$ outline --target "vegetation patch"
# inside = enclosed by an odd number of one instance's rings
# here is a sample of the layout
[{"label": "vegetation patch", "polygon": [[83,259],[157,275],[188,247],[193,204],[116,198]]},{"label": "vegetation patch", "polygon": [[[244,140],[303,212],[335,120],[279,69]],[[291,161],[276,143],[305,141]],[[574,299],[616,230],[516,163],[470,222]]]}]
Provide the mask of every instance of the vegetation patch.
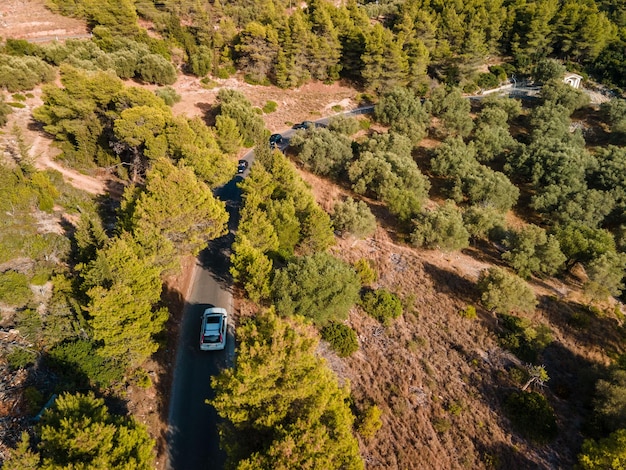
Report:
[{"label": "vegetation patch", "polygon": [[402,301],[397,295],[384,288],[380,288],[375,290],[366,290],[361,299],[361,305],[366,312],[380,322],[386,325],[390,324],[392,320],[402,315],[403,311]]},{"label": "vegetation patch", "polygon": [[335,350],[340,357],[346,357],[351,355],[358,350],[359,345],[356,333],[353,329],[346,325],[341,323],[331,323],[325,326],[321,331],[322,338],[330,344],[333,350]]},{"label": "vegetation patch", "polygon": [[505,407],[507,414],[513,423],[516,429],[524,436],[538,443],[546,443],[556,438],[558,431],[555,414],[552,407],[544,396],[536,392],[515,392],[507,397]]}]

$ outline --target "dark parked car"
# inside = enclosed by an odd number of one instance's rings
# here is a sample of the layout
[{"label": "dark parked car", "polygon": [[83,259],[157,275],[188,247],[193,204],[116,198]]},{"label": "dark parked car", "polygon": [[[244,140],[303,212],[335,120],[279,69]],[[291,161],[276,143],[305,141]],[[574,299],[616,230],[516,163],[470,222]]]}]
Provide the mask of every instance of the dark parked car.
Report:
[{"label": "dark parked car", "polygon": [[248,162],[245,160],[239,160],[238,164],[237,173],[240,174],[244,172],[248,166]]},{"label": "dark parked car", "polygon": [[282,135],[280,134],[272,134],[269,139],[270,146],[273,148],[277,146],[278,144],[282,143],[283,139]]}]

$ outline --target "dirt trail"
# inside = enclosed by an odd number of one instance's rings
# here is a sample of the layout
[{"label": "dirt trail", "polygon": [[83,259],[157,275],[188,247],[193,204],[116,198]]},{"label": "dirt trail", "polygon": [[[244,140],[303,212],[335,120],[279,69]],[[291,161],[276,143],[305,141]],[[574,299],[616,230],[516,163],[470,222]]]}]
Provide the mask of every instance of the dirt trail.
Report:
[{"label": "dirt trail", "polygon": [[31,147],[30,154],[37,168],[41,170],[50,169],[55,170],[61,173],[65,181],[77,188],[93,194],[106,194],[106,188],[105,182],[65,167],[54,161],[50,151],[51,147],[51,142],[40,135],[36,135]]}]

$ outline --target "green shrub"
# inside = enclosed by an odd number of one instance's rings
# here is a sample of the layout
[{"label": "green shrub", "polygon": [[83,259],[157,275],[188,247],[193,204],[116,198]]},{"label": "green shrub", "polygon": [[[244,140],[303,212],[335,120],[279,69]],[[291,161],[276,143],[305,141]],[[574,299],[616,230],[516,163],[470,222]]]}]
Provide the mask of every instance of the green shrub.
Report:
[{"label": "green shrub", "polygon": [[205,77],[200,80],[202,87],[202,88],[210,90],[218,86],[219,84],[215,81],[209,77]]},{"label": "green shrub", "polygon": [[0,274],[0,302],[11,306],[20,307],[25,305],[32,299],[32,292],[29,286],[29,281],[27,275],[10,270]]},{"label": "green shrub", "polygon": [[167,86],[162,88],[155,90],[155,95],[159,97],[170,107],[177,103],[181,101],[181,97],[172,86]]},{"label": "green shrub", "polygon": [[374,283],[378,278],[376,269],[375,268],[374,261],[366,258],[360,258],[354,265],[354,267],[360,280],[362,285],[370,285]]},{"label": "green shrub", "polygon": [[322,338],[330,344],[333,350],[337,352],[340,357],[345,357],[349,356],[358,350],[358,341],[356,333],[353,329],[342,323],[335,323],[333,322],[323,328],[321,332]]},{"label": "green shrub", "polygon": [[517,276],[509,273],[499,268],[494,267],[481,272],[478,281],[477,286],[481,294],[481,299],[486,308],[499,313],[507,314],[511,311],[515,310],[525,312],[533,312],[537,303],[536,297],[534,292],[527,283]]},{"label": "green shrub", "polygon": [[356,201],[349,197],[344,201],[337,202],[334,206],[334,212],[332,216],[333,225],[338,230],[342,232],[348,232],[357,238],[366,238],[374,234],[377,226],[376,219],[367,204],[362,201]]},{"label": "green shrub", "polygon": [[162,56],[158,54],[147,54],[140,59],[137,68],[137,72],[140,76],[142,80],[159,85],[171,85],[176,81],[177,77],[176,68]]},{"label": "green shrub", "polygon": [[97,386],[105,388],[122,380],[125,370],[124,366],[111,359],[100,356],[94,344],[86,340],[77,340],[60,344],[51,349],[48,359],[50,366],[62,377],[65,388],[82,388],[88,386]]},{"label": "green shrub", "polygon": [[495,88],[499,85],[499,81],[498,77],[491,73],[481,73],[478,78],[477,81],[478,86],[484,89],[490,89]]},{"label": "green shrub", "polygon": [[365,118],[366,119],[360,119],[358,120],[359,126],[360,129],[365,131],[369,130],[371,126],[371,122],[369,119]]},{"label": "green shrub", "polygon": [[152,385],[152,381],[147,371],[143,369],[137,369],[134,373],[132,380],[139,387],[143,389],[149,389]]},{"label": "green shrub", "polygon": [[20,332],[20,334],[32,342],[36,341],[42,332],[42,318],[36,310],[28,309],[18,310],[15,319],[16,327]]},{"label": "green shrub", "polygon": [[381,428],[383,423],[381,419],[382,413],[380,409],[375,405],[373,405],[368,407],[360,418],[359,423],[357,428],[357,432],[363,437],[367,439],[371,439],[377,432]]},{"label": "green shrub", "polygon": [[411,235],[411,241],[415,246],[428,248],[432,249],[437,248],[446,251],[460,250],[469,246],[469,234],[464,226],[461,212],[457,208],[453,201],[449,200],[435,210],[419,215],[415,221],[415,229]]},{"label": "green shrub", "polygon": [[334,116],[329,119],[328,128],[331,131],[350,136],[354,134],[359,131],[360,127],[359,122],[354,117],[350,117],[343,115]]},{"label": "green shrub", "polygon": [[26,107],[26,106],[24,103],[20,102],[7,102],[7,105],[12,106],[10,107],[22,109]]},{"label": "green shrub", "polygon": [[16,347],[7,356],[7,361],[11,369],[15,370],[25,368],[35,363],[37,356],[36,352],[32,351],[32,350],[20,347]]},{"label": "green shrub", "polygon": [[30,280],[30,284],[38,286],[43,286],[49,281],[52,274],[52,268],[45,266],[39,266],[33,275]]},{"label": "green shrub", "polygon": [[462,412],[464,408],[462,403],[457,401],[456,401],[449,403],[446,409],[446,411],[452,415],[453,416],[459,416]]},{"label": "green shrub", "polygon": [[16,101],[26,101],[26,96],[20,93],[16,93],[12,95],[12,98]]},{"label": "green shrub", "polygon": [[383,288],[367,291],[363,296],[361,303],[364,310],[370,315],[382,323],[387,324],[393,319],[398,318],[403,312],[401,299],[391,292]]},{"label": "green shrub", "polygon": [[508,76],[507,72],[506,67],[508,64],[503,65],[505,66],[499,65],[497,65],[489,66],[489,72],[495,76],[499,81],[504,81],[506,80]]},{"label": "green shrub", "polygon": [[469,305],[463,310],[459,311],[459,313],[461,317],[469,319],[473,319],[477,318],[477,314],[476,309],[473,305]]},{"label": "green shrub", "polygon": [[278,106],[276,102],[271,100],[266,102],[262,109],[263,113],[268,114],[276,111]]},{"label": "green shrub", "polygon": [[35,415],[41,408],[45,403],[44,397],[42,393],[34,387],[30,386],[25,388],[23,396],[24,400],[27,410],[30,415]]},{"label": "green shrub", "polygon": [[302,315],[309,317],[318,325],[325,325],[330,321],[347,319],[348,312],[358,299],[360,283],[356,273],[351,266],[327,253],[322,252],[312,255],[298,258],[276,273],[272,283],[272,295],[278,313],[285,316]]},{"label": "green shrub", "polygon": [[539,443],[545,443],[551,441],[557,436],[558,430],[553,408],[544,396],[536,392],[514,392],[506,399],[505,409],[507,414],[515,427],[521,434],[530,439]]},{"label": "green shrub", "polygon": [[331,108],[332,111],[338,113],[342,111],[343,109],[343,107],[341,105],[337,104],[338,105],[333,105]]},{"label": "green shrub", "polygon": [[498,316],[502,330],[499,335],[501,345],[515,354],[521,359],[531,363],[536,361],[539,355],[553,340],[550,329],[544,325],[533,326],[529,319],[518,317],[513,315],[499,314]]},{"label": "green shrub", "polygon": [[626,429],[619,429],[608,436],[597,441],[593,439],[586,439],[583,444],[581,452],[578,456],[579,465],[582,470],[595,470],[618,469],[626,468]]},{"label": "green shrub", "polygon": [[358,93],[355,97],[355,101],[360,105],[365,105],[363,106],[374,104],[377,100],[375,95],[371,93]]},{"label": "green shrub", "polygon": [[452,425],[452,423],[446,418],[436,418],[433,422],[433,427],[438,434],[444,434],[449,431]]},{"label": "green shrub", "polygon": [[216,75],[217,75],[217,78],[223,79],[227,79],[237,71],[233,67],[229,66],[226,66],[218,68]]}]

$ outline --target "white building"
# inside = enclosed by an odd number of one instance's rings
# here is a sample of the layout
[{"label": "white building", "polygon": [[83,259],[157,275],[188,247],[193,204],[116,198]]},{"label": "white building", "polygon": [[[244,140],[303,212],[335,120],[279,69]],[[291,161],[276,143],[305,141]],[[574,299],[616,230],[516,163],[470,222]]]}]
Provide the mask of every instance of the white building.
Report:
[{"label": "white building", "polygon": [[574,88],[579,89],[581,84],[581,81],[583,77],[575,73],[567,73],[564,77],[563,79],[564,83],[568,84]]}]

